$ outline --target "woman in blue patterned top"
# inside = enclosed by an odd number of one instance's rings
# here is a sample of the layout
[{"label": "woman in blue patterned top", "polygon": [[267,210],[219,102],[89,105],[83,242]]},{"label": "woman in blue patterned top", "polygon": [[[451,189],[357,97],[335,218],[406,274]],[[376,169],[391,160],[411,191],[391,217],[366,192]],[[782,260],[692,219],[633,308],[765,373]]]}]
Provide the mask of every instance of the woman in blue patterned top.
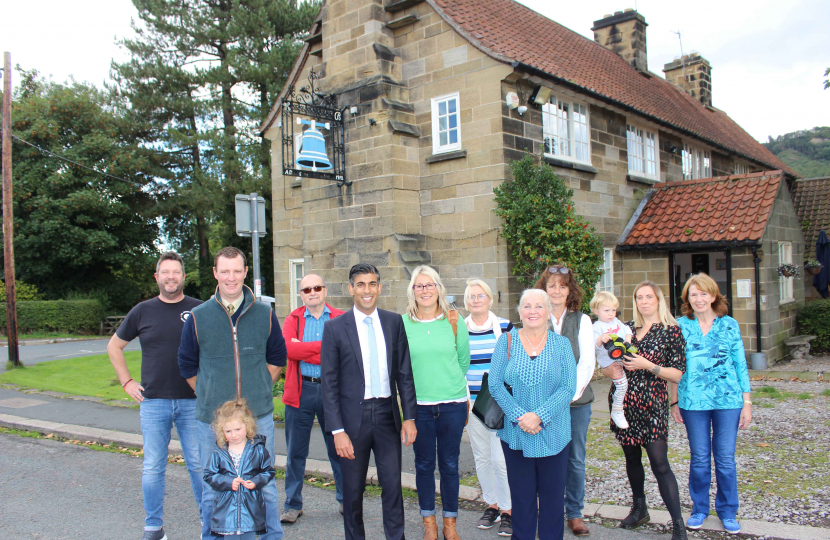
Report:
[{"label": "woman in blue patterned top", "polygon": [[506,463],[513,508],[513,538],[517,540],[532,540],[536,538],[537,524],[541,540],[563,539],[564,526],[564,493],[571,436],[570,421],[570,402],[576,389],[576,364],[569,340],[551,331],[548,326],[552,309],[547,292],[537,289],[528,289],[523,292],[517,309],[524,328],[501,335],[494,351],[490,370],[489,387],[491,394],[504,411],[504,428],[499,431]]},{"label": "woman in blue patterned top", "polygon": [[748,427],[751,421],[750,386],[744,348],[738,323],[728,315],[728,305],[714,280],[703,272],[691,277],[684,286],[682,293],[684,316],[679,321],[686,344],[686,371],[679,384],[679,400],[672,399],[672,415],[675,420],[686,425],[691,454],[689,490],[693,503],[692,514],[686,525],[691,529],[699,529],[709,514],[709,493],[711,482],[711,457],[714,457],[717,486],[715,509],[728,533],[737,534],[741,529],[736,517],[739,504],[735,458],[737,431]]}]

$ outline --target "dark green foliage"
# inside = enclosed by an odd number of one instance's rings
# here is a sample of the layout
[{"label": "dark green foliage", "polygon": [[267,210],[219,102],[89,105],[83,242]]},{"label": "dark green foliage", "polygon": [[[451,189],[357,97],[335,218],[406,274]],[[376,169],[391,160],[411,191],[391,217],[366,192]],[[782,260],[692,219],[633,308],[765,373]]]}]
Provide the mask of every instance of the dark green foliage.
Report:
[{"label": "dark green foliage", "polygon": [[[104,315],[103,308],[100,302],[93,300],[58,300],[56,301],[22,301],[17,303],[17,312],[18,332],[23,333],[41,331],[73,333],[78,332],[99,332],[101,320]],[[4,303],[0,308],[0,327],[5,329],[6,321],[6,309]]]},{"label": "dark green foliage", "polygon": [[[15,280],[15,297],[18,302],[29,300],[42,300],[42,296],[37,289],[37,287],[18,280]],[[6,295],[5,282],[0,285],[0,302],[6,302]]]},{"label": "dark green foliage", "polygon": [[526,154],[523,158],[510,164],[514,179],[494,189],[497,206],[494,212],[503,219],[501,235],[508,240],[508,247],[515,264],[512,271],[524,285],[532,285],[544,269],[552,264],[563,263],[572,270],[585,293],[583,309],[587,311],[593,289],[601,276],[603,244],[601,239],[592,226],[581,216],[576,214],[572,197],[573,193],[548,164],[535,164],[533,156]]},{"label": "dark green foliage", "polygon": [[826,176],[830,176],[830,127],[816,127],[809,130],[803,130],[782,135],[774,139],[770,136],[768,142],[763,145],[800,175],[806,178]]},{"label": "dark green foliage", "polygon": [[811,352],[826,352],[830,351],[830,299],[822,299],[807,303],[799,312],[797,316],[797,330],[799,335],[813,335],[818,336],[811,343]]}]

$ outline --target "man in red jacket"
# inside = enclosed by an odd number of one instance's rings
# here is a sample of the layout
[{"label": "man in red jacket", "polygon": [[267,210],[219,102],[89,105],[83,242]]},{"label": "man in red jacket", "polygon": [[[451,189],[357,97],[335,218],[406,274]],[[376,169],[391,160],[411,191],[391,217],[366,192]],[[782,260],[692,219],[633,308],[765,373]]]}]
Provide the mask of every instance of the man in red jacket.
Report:
[{"label": "man in red jacket", "polygon": [[303,514],[302,489],[311,433],[315,415],[322,430],[336,485],[336,497],[342,515],[342,477],[339,459],[335,449],[333,436],[326,428],[321,397],[320,353],[322,336],[325,322],[344,313],[326,304],[327,288],[324,280],[318,275],[310,274],[303,277],[300,283],[300,294],[304,306],[293,311],[286,319],[282,328],[287,350],[287,363],[283,402],[285,406],[285,428],[287,452],[286,476],[285,481],[286,499],[280,519],[282,523],[293,523]]}]

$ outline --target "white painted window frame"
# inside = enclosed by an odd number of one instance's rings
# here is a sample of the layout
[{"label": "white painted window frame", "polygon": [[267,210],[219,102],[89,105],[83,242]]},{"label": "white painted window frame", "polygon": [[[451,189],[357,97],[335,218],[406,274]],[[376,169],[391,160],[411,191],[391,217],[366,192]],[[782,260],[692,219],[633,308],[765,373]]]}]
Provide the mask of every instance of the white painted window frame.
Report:
[{"label": "white painted window frame", "polygon": [[[626,128],[626,133],[628,156],[628,172],[634,175],[654,179],[659,179],[660,175],[659,141],[658,133],[634,122],[628,122]],[[653,165],[653,172],[649,172],[649,165]],[[652,159],[649,158],[649,150],[652,150]],[[638,171],[637,164],[642,169]]]},{"label": "white painted window frame", "polygon": [[[567,97],[552,94],[548,102],[542,106],[543,128],[543,151],[546,156],[576,163],[591,165],[591,144],[590,107],[587,103]],[[563,130],[567,132],[567,154],[562,151]],[[584,117],[584,122],[579,122],[573,110],[578,110],[580,118]],[[567,117],[564,119],[564,110],[567,106]],[[553,153],[547,150],[554,149]],[[577,141],[578,131],[580,136]]]},{"label": "white painted window frame", "polygon": [[712,177],[712,165],[711,150],[698,147],[684,141],[682,153],[682,171],[684,180],[693,179],[708,178]]},{"label": "white painted window frame", "polygon": [[[782,275],[779,278],[779,304],[794,301],[794,277],[786,277]],[[778,247],[778,256],[779,266],[782,264],[792,264],[793,257],[792,254],[792,242],[779,242]]]},{"label": "white painted window frame", "polygon": [[607,291],[613,294],[614,292],[614,274],[613,270],[614,254],[614,248],[603,248],[603,262],[601,267],[602,273],[600,279],[597,283],[596,288],[597,292]]},{"label": "white painted window frame", "polygon": [[[299,285],[302,278],[305,273],[304,268],[304,259],[302,258],[288,259],[289,280],[290,292],[290,310],[292,311],[298,308],[302,304],[302,300],[299,297]],[[302,270],[299,278],[296,277],[296,269],[298,266],[302,268]]]},{"label": "white painted window frame", "polygon": [[[433,150],[433,154],[440,154],[460,150],[462,149],[462,141],[460,111],[460,93],[456,92],[454,93],[432,98],[431,103],[432,138]],[[440,119],[442,115],[439,114],[440,105],[443,101],[448,103],[455,99],[456,108],[455,113],[446,113],[448,127],[447,132],[453,129],[457,130],[457,143],[450,143],[448,133],[448,142],[445,146],[440,144]],[[456,128],[449,127],[451,116],[456,116]],[[449,104],[446,109],[449,111]]]},{"label": "white painted window frame", "polygon": [[750,168],[747,164],[736,162],[734,164],[734,174],[746,174],[750,173]]}]

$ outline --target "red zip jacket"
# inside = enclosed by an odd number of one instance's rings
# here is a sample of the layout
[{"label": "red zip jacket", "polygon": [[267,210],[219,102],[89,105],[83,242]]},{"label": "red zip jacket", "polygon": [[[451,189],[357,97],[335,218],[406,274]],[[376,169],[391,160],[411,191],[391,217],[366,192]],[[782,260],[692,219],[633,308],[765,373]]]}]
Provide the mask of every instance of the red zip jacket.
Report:
[{"label": "red zip jacket", "polygon": [[[320,356],[321,342],[292,342],[292,338],[302,341],[305,323],[305,312],[307,308],[303,306],[291,312],[284,322],[282,329],[287,351],[287,359],[286,376],[282,401],[286,405],[298,408],[300,403],[300,398],[302,390],[302,382],[300,364],[301,360],[310,364],[319,365],[321,361]],[[326,304],[330,311],[330,320],[341,315],[345,312]]]}]

